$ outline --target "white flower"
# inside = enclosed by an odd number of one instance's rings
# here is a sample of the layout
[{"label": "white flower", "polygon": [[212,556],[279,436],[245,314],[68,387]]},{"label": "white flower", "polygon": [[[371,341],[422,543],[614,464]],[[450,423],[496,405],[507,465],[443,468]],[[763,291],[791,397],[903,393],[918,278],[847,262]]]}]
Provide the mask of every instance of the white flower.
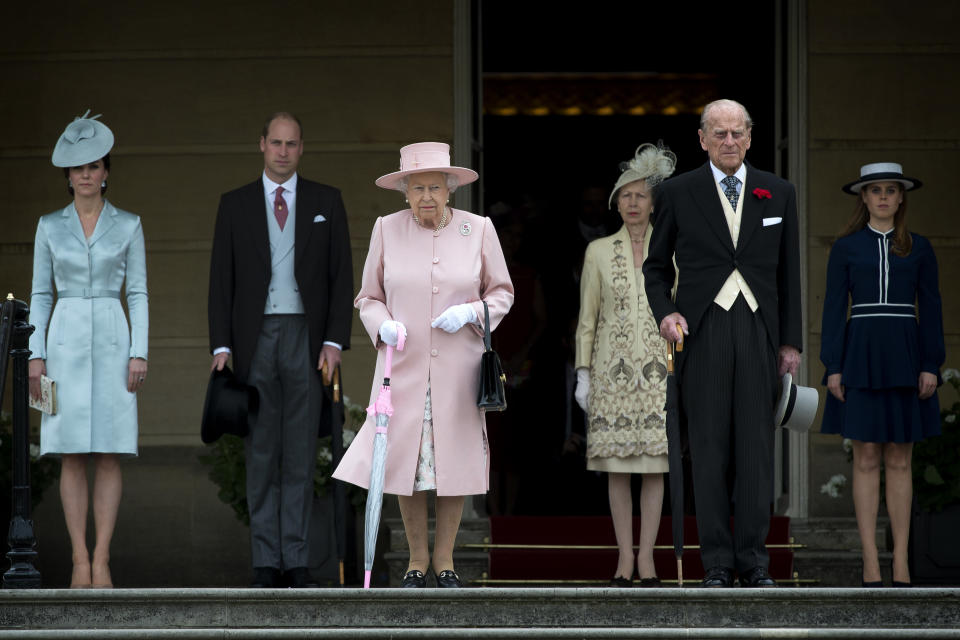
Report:
[{"label": "white flower", "polygon": [[342,437],[343,443],[344,448],[349,447],[353,440],[356,434],[356,432],[350,429],[344,428]]},{"label": "white flower", "polygon": [[956,420],[957,415],[953,413],[949,414],[945,417],[945,422],[949,423],[951,424],[955,422]]},{"label": "white flower", "polygon": [[955,368],[950,368],[943,371],[942,377],[944,381],[948,381],[955,378],[960,378],[960,371]]},{"label": "white flower", "polygon": [[829,479],[828,482],[821,486],[820,492],[828,495],[833,498],[837,498],[841,495],[842,489],[847,484],[847,479],[845,475],[841,474],[836,474]]},{"label": "white flower", "polygon": [[31,443],[29,446],[29,454],[31,459],[37,460],[40,456],[40,448],[38,444]]},{"label": "white flower", "polygon": [[325,462],[332,462],[332,455],[331,450],[325,447],[323,448],[318,448],[317,454],[319,459]]},{"label": "white flower", "polygon": [[848,438],[844,438],[842,442],[842,448],[845,453],[850,453],[853,447],[852,443],[852,439]]}]

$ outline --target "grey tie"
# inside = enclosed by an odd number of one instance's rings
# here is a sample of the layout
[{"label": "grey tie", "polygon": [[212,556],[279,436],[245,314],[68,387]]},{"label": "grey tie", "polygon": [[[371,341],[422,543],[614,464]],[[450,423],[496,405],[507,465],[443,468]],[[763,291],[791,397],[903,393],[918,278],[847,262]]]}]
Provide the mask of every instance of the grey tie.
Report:
[{"label": "grey tie", "polygon": [[736,176],[726,176],[721,182],[724,186],[724,192],[733,209],[736,210],[739,196],[737,189],[737,186],[740,181]]}]

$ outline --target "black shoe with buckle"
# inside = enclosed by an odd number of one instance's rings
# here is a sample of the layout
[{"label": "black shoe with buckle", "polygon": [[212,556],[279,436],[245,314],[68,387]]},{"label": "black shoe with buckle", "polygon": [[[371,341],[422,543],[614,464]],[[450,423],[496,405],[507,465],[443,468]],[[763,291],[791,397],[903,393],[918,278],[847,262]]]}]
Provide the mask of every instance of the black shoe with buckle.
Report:
[{"label": "black shoe with buckle", "polygon": [[733,577],[732,570],[725,567],[717,566],[707,570],[700,586],[708,588],[721,588],[733,586]]},{"label": "black shoe with buckle", "polygon": [[422,588],[426,587],[426,581],[425,574],[418,570],[410,570],[405,575],[400,586],[404,588]]},{"label": "black shoe with buckle", "polygon": [[452,570],[444,570],[435,575],[436,582],[438,588],[461,588],[462,585],[458,575]]},{"label": "black shoe with buckle", "polygon": [[740,575],[739,581],[740,587],[747,588],[772,588],[778,586],[774,579],[770,576],[766,568],[758,566]]}]

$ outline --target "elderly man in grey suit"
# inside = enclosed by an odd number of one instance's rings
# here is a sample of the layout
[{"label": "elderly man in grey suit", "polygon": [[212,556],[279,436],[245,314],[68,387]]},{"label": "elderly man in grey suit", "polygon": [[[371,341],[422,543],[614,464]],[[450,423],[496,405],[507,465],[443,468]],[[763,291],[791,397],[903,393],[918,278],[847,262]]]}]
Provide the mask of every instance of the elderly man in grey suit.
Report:
[{"label": "elderly man in grey suit", "polygon": [[237,379],[259,390],[259,412],[250,421],[250,433],[245,439],[248,502],[250,517],[254,587],[316,586],[309,574],[307,538],[313,494],[313,479],[322,396],[320,371],[325,362],[331,370],[340,362],[340,351],[349,347],[353,291],[351,255],[346,215],[339,190],[298,177],[297,168],[303,152],[302,125],[291,113],[279,112],[268,117],[259,142],[265,165],[261,179],[221,196],[214,235],[208,301],[209,336],[214,369],[223,369],[232,353]]},{"label": "elderly man in grey suit", "polygon": [[[769,559],[764,542],[769,529],[773,482],[773,414],[778,370],[796,375],[802,343],[801,328],[799,242],[795,189],[788,181],[750,166],[744,159],[751,142],[752,121],[744,106],[730,100],[718,100],[704,107],[699,135],[702,148],[709,154],[708,163],[663,183],[657,198],[657,212],[644,270],[646,291],[662,337],[672,342],[688,333],[687,344],[678,362],[684,408],[687,415],[697,519],[706,587],[731,587],[736,570],[741,587],[776,587],[768,572]],[[729,528],[731,495],[727,491],[728,467],[734,471],[734,529]],[[670,296],[677,270],[679,274],[675,300]]]}]

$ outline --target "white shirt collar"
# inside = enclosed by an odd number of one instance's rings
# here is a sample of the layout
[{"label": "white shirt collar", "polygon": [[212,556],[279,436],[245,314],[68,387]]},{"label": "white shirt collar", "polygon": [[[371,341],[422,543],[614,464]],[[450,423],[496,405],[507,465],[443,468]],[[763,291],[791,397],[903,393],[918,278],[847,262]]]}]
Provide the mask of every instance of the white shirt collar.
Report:
[{"label": "white shirt collar", "polygon": [[262,179],[265,195],[272,195],[276,190],[279,185],[284,188],[285,192],[296,193],[297,175],[295,172],[288,180],[283,183],[277,183],[268,178],[265,171],[263,172]]},{"label": "white shirt collar", "polygon": [[[723,179],[728,175],[719,169],[710,161],[709,163],[716,183],[720,184]],[[740,180],[740,186],[745,185],[746,171],[746,167],[745,163],[742,163],[738,169],[733,175]]]}]

